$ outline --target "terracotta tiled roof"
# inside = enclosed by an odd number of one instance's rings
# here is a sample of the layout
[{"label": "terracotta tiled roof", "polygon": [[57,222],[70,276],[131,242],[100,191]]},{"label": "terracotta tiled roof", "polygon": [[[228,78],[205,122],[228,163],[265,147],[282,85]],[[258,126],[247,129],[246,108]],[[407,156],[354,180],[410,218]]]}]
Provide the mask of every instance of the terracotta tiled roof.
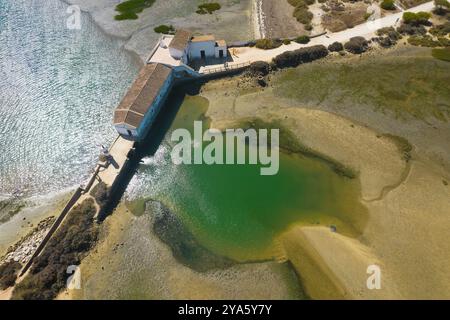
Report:
[{"label": "terracotta tiled roof", "polygon": [[172,48],[183,51],[187,46],[192,37],[192,33],[190,31],[182,29],[178,29],[180,30],[177,30],[174,37],[169,45],[169,48]]},{"label": "terracotta tiled roof", "polygon": [[131,127],[138,128],[146,113],[149,109],[164,83],[170,75],[172,69],[161,64],[146,64],[140,71],[138,76],[116,109],[114,115],[114,124],[126,124]]},{"label": "terracotta tiled roof", "polygon": [[215,41],[215,37],[212,35],[203,35],[201,36],[194,36],[191,41],[194,42],[202,42],[211,41]]},{"label": "terracotta tiled roof", "polygon": [[226,41],[224,40],[217,40],[217,45],[221,47],[225,47],[226,45]]}]

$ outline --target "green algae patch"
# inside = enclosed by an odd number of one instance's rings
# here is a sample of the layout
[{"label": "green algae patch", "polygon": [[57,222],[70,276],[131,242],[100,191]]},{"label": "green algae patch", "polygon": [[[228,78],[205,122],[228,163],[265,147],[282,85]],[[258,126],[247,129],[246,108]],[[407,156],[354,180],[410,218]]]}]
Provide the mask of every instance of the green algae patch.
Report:
[{"label": "green algae patch", "polygon": [[[202,247],[215,254],[238,262],[267,260],[276,258],[276,238],[289,227],[294,224],[336,226],[338,232],[351,236],[358,236],[363,229],[367,218],[366,208],[359,202],[360,192],[359,181],[337,173],[325,158],[306,153],[306,149],[296,142],[293,134],[286,130],[280,129],[280,143],[283,150],[280,154],[279,174],[271,176],[260,176],[260,165],[243,164],[213,165],[174,165],[170,159],[171,144],[170,139],[171,131],[177,128],[193,129],[193,121],[203,118],[209,103],[207,99],[197,96],[186,96],[170,129],[161,148],[167,150],[163,161],[157,163],[153,162],[142,168],[153,183],[149,183],[148,189],[143,192],[143,197],[154,199],[164,204],[171,212],[175,213],[189,232]],[[242,124],[242,128],[280,128],[280,123],[266,123],[257,119]],[[245,149],[254,147],[246,144]]]},{"label": "green algae patch", "polygon": [[215,2],[211,3],[206,3],[199,5],[197,10],[196,13],[199,14],[211,14],[221,9],[221,5],[218,3]]},{"label": "green algae patch", "polygon": [[138,19],[138,15],[137,14],[142,12],[144,9],[149,8],[154,4],[155,0],[128,0],[117,5],[115,9],[115,10],[121,14],[119,14],[115,16],[115,20],[134,20]]}]

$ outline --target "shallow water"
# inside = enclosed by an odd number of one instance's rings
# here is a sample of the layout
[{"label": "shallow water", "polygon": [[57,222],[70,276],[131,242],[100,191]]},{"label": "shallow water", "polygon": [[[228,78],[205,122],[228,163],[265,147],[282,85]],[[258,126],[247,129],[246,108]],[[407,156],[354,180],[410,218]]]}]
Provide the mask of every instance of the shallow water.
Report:
[{"label": "shallow water", "polygon": [[138,71],[137,62],[121,48],[123,44],[103,34],[92,22],[89,16],[81,14],[81,30],[71,30],[66,27],[67,5],[58,0],[0,0],[0,7],[0,155],[0,194],[23,193],[27,196],[46,194],[79,184],[89,176],[89,168],[94,166],[100,145],[110,143],[116,134],[111,124],[113,110]]},{"label": "shallow water", "polygon": [[240,261],[272,258],[276,253],[275,238],[293,223],[336,225],[341,233],[356,234],[364,217],[364,209],[359,202],[359,187],[357,179],[351,180],[338,175],[322,161],[294,154],[280,153],[280,172],[273,176],[260,176],[260,165],[173,165],[170,156],[173,143],[169,141],[171,130],[180,127],[191,129],[194,120],[201,118],[208,105],[207,99],[196,96],[188,97],[184,101],[171,128],[155,156],[146,158],[128,188],[129,195],[135,198],[144,197],[162,201],[181,218],[200,243],[214,252]]}]

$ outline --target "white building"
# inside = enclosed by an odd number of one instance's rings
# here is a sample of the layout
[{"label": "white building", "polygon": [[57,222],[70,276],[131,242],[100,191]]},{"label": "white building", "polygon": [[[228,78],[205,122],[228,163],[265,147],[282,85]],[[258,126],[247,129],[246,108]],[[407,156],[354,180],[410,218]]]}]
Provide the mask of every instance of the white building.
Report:
[{"label": "white building", "polygon": [[188,30],[178,30],[169,45],[169,51],[172,58],[183,61],[184,64],[194,60],[215,58],[219,59],[227,57],[227,46],[225,40],[216,40],[213,35],[193,36]]},{"label": "white building", "polygon": [[169,93],[173,83],[173,74],[172,69],[162,64],[156,63],[153,63],[144,65],[133,84],[129,89],[115,110],[113,124],[120,135],[127,139],[138,141],[143,140],[151,128]]},{"label": "white building", "polygon": [[172,58],[176,59],[177,60],[182,60],[183,63],[188,63],[189,49],[189,45],[190,41],[192,38],[192,33],[186,30],[178,30],[169,45],[169,52]]}]

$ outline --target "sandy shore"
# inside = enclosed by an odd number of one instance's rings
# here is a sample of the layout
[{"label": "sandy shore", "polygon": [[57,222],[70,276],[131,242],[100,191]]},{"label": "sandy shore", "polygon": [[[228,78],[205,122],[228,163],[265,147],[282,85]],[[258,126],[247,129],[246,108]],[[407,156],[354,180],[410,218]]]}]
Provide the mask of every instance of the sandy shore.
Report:
[{"label": "sandy shore", "polygon": [[[259,117],[265,120],[278,120],[297,137],[300,143],[357,170],[361,184],[361,201],[369,211],[369,220],[361,236],[354,239],[332,232],[328,228],[311,226],[294,226],[279,237],[288,257],[298,271],[309,296],[320,299],[342,298],[351,299],[415,299],[419,298],[428,299],[450,298],[450,266],[445,262],[450,260],[450,249],[446,227],[450,221],[450,207],[448,202],[450,171],[450,129],[446,123],[434,120],[400,119],[387,112],[381,113],[366,107],[352,106],[337,109],[325,104],[302,105],[295,101],[274,96],[273,89],[244,89],[237,77],[208,83],[203,88],[201,94],[210,100],[207,116],[212,120],[212,126],[220,129],[231,126],[239,120]],[[382,290],[369,290],[366,285],[368,265],[379,265],[382,273]],[[413,145],[412,158],[407,164],[394,138],[390,138],[386,133],[406,138]],[[349,57],[349,63],[354,60],[371,59],[369,55],[361,58]],[[397,55],[405,55],[417,49],[405,49]],[[390,52],[376,52],[381,56]],[[332,63],[333,57],[327,62],[316,63]]]},{"label": "sandy shore", "polygon": [[175,259],[169,247],[158,238],[152,231],[152,217],[154,213],[151,209],[141,216],[134,216],[123,203],[116,210],[114,214],[106,219],[102,227],[101,239],[94,250],[82,261],[81,268],[82,289],[64,292],[59,295],[58,299],[240,299],[297,299],[301,298],[299,286],[294,273],[287,265],[274,262],[243,264],[237,264],[224,269],[215,269],[204,272],[198,272],[182,264]]},{"label": "sandy shore", "polygon": [[262,25],[265,31],[264,33],[264,37],[271,38],[276,38],[293,37],[310,33],[305,30],[303,25],[297,21],[293,15],[294,7],[289,4],[287,0],[261,0],[262,3],[260,13],[264,17]]},{"label": "sandy shore", "polygon": [[154,27],[162,24],[172,25],[176,28],[186,28],[200,34],[213,34],[228,41],[248,40],[254,38],[254,25],[251,20],[253,0],[229,1],[219,1],[223,7],[216,13],[209,15],[201,15],[194,13],[197,9],[197,2],[176,0],[156,1],[153,6],[144,10],[136,20],[115,21],[114,17],[117,13],[114,7],[120,2],[109,0],[99,0],[94,2],[87,0],[62,0],[66,3],[79,6],[81,10],[89,14],[95,23],[108,35],[119,38],[125,41],[125,49],[139,56],[141,60],[145,61],[149,53],[161,36],[153,31]]}]

